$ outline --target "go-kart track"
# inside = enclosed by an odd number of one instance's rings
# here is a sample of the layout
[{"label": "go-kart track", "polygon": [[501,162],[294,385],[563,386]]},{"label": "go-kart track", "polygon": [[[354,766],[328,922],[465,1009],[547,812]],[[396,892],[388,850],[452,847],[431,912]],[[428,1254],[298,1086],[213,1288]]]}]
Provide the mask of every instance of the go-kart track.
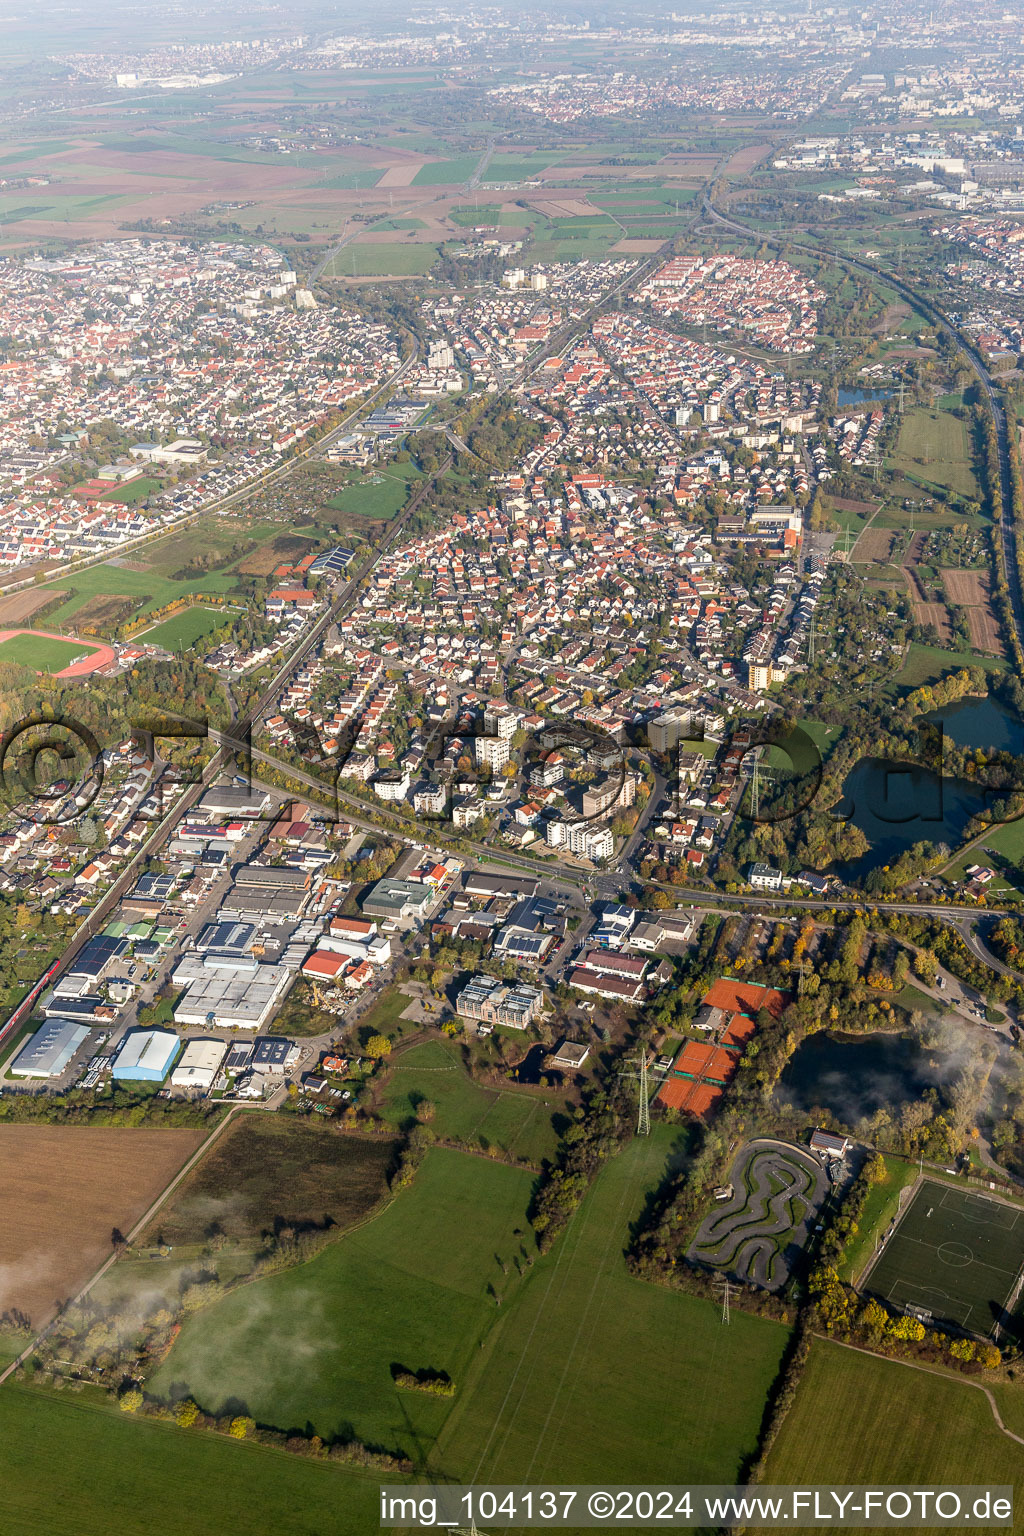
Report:
[{"label": "go-kart track", "polygon": [[775,1291],[784,1285],[830,1190],[828,1180],[816,1158],[801,1148],[779,1141],[760,1139],[744,1145],[734,1162],[730,1177],[734,1193],[704,1218],[687,1256],[692,1261],[724,1271],[737,1280]]}]

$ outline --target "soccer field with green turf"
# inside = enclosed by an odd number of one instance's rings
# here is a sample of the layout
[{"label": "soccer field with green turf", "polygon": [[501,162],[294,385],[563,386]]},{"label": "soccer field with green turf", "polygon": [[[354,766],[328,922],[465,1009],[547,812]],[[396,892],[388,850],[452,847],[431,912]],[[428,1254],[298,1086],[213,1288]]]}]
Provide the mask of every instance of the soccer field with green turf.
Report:
[{"label": "soccer field with green turf", "polygon": [[96,647],[87,642],[62,640],[24,632],[0,642],[0,662],[16,663],[40,673],[58,673],[77,659],[94,651]]},{"label": "soccer field with green turf", "polygon": [[887,1238],[862,1287],[890,1304],[954,1323],[976,1334],[988,1335],[1017,1289],[1024,1262],[1024,1211],[971,1190],[960,1190],[927,1179],[917,1189],[904,1213]]}]

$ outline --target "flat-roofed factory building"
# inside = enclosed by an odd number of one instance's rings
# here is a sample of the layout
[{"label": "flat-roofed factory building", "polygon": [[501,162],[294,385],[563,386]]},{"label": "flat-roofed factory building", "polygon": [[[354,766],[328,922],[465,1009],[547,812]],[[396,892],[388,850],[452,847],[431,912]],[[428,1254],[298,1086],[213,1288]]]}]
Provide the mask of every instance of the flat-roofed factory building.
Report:
[{"label": "flat-roofed factory building", "polygon": [[169,1079],[171,1087],[188,1090],[208,1091],[212,1087],[227,1051],[227,1044],[221,1040],[189,1040]]},{"label": "flat-roofed factory building", "polygon": [[19,1052],[10,1069],[11,1076],[36,1079],[59,1076],[91,1031],[89,1026],[70,1018],[55,1017],[48,1020],[36,1031]]},{"label": "flat-roofed factory building", "polygon": [[159,1029],[134,1029],[125,1034],[113,1063],[111,1076],[118,1081],[163,1081],[178,1054],[180,1043],[178,1036],[172,1032]]}]

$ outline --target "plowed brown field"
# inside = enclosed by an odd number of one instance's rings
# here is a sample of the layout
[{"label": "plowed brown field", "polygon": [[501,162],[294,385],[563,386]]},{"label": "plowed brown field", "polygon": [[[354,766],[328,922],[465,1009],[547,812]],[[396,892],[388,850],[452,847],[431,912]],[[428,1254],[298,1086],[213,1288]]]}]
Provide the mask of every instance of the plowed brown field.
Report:
[{"label": "plowed brown field", "polygon": [[208,1133],[197,1129],[149,1129],[85,1128],[22,1124],[0,1126],[0,1309],[0,1313],[14,1308],[28,1315],[34,1327],[42,1326],[64,1300],[70,1299],[110,1253],[113,1228],[128,1233]]}]

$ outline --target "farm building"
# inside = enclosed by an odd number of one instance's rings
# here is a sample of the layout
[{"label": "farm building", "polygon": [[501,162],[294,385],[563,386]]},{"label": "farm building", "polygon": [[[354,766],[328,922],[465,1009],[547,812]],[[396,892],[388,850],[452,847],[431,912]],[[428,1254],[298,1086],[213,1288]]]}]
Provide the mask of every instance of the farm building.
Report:
[{"label": "farm building", "polygon": [[120,1081],[163,1081],[178,1052],[180,1043],[177,1035],[170,1031],[159,1029],[134,1029],[125,1035],[113,1063],[112,1077]]},{"label": "farm building", "polygon": [[182,1055],[171,1074],[170,1080],[171,1086],[176,1088],[208,1090],[212,1087],[227,1050],[226,1044],[218,1040],[194,1040],[188,1042]]},{"label": "farm building", "polygon": [[90,1032],[89,1027],[75,1019],[56,1017],[50,1019],[31,1037],[18,1054],[10,1069],[12,1076],[31,1078],[45,1078],[59,1075]]}]

